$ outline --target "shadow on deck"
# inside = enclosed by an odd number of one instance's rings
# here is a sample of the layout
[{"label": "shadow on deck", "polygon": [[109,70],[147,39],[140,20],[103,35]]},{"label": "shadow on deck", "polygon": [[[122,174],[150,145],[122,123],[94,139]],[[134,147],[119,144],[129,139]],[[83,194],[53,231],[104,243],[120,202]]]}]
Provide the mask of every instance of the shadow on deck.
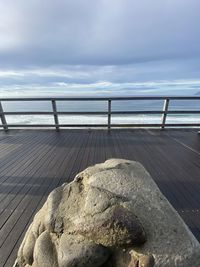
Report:
[{"label": "shadow on deck", "polygon": [[141,162],[151,175],[156,182],[163,193],[174,207],[179,213],[190,228],[195,236],[200,242],[200,136],[196,130],[147,130],[114,130],[109,133],[105,130],[61,130],[59,133],[52,130],[13,130],[6,133],[0,131],[0,252],[0,266],[12,266],[20,243],[28,226],[37,210],[43,205],[49,192],[64,182],[72,180],[77,173],[89,166],[113,157],[130,159]]}]

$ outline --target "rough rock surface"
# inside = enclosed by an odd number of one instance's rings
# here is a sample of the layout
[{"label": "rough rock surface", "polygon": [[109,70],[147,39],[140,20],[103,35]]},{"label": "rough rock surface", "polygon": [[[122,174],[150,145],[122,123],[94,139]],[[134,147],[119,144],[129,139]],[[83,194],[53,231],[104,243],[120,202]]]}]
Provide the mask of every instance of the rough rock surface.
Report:
[{"label": "rough rock surface", "polygon": [[145,170],[142,165],[137,162],[119,159],[111,159],[103,163],[88,168],[76,176],[73,182],[61,186],[53,191],[42,208],[35,216],[20,247],[15,265],[19,267],[99,267],[184,267],[188,266],[195,267],[200,267],[200,245],[179,216],[162,194],[150,176]]}]

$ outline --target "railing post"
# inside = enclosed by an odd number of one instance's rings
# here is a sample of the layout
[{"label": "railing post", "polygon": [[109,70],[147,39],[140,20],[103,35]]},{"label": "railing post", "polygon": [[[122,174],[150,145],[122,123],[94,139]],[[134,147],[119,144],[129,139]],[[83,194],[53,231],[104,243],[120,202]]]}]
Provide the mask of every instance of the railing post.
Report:
[{"label": "railing post", "polygon": [[56,126],[56,130],[59,131],[59,122],[57,112],[56,101],[54,100],[52,100],[52,107],[54,114],[54,121]]},{"label": "railing post", "polygon": [[108,131],[110,131],[111,127],[111,99],[109,99],[108,102]]},{"label": "railing post", "polygon": [[163,111],[164,112],[162,116],[162,124],[161,128],[164,129],[165,127],[166,119],[168,111],[169,103],[169,99],[168,98],[164,100]]},{"label": "railing post", "polygon": [[4,126],[3,127],[6,132],[8,129],[7,123],[6,120],[5,115],[3,111],[3,108],[1,102],[0,100],[0,115],[2,123]]}]

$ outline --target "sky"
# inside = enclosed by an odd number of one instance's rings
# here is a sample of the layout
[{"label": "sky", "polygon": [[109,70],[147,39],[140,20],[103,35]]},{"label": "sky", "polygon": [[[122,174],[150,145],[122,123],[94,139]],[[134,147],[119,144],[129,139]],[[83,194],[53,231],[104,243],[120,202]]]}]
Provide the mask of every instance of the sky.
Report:
[{"label": "sky", "polygon": [[149,94],[153,93],[160,94],[172,93],[181,94],[198,94],[200,90],[200,18],[199,14],[200,6],[200,0],[88,0],[0,0],[0,95],[22,95],[27,91],[33,95],[48,94],[94,94],[99,95],[110,94],[114,95],[123,94],[129,95],[142,93]]}]

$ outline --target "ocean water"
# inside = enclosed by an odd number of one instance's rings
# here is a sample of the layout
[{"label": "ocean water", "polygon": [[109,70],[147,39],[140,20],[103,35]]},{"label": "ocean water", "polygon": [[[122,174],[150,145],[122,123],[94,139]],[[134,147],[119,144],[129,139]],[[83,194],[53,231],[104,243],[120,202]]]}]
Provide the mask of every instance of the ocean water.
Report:
[{"label": "ocean water", "polygon": [[[126,85],[126,88],[121,85],[117,85],[101,83],[94,89],[92,85],[88,88],[82,85],[70,86],[66,88],[51,88],[32,87],[24,88],[16,86],[12,88],[8,87],[0,88],[0,97],[66,97],[86,97],[90,96],[94,97],[129,96],[133,96],[140,95],[145,96],[149,95],[153,96],[158,95],[166,95],[189,96],[200,95],[200,82],[196,83],[179,83],[181,82],[172,84],[160,83],[152,85],[152,83],[148,84],[141,84],[139,89],[137,84]],[[112,101],[112,111],[126,111],[149,110],[162,110],[163,106],[163,101],[157,100],[156,101],[142,100],[132,101]],[[69,101],[57,101],[57,111],[107,111],[107,101],[77,101],[73,102]],[[2,101],[4,111],[52,111],[52,107],[50,102],[43,101],[35,102],[28,101],[24,102],[8,102]],[[142,124],[161,123],[161,115],[145,115],[112,115],[111,123],[127,124],[131,123]],[[107,124],[107,116],[93,115],[76,115],[78,116],[72,115],[68,116],[64,115],[59,115],[59,122],[65,124]],[[7,123],[12,124],[20,123],[21,124],[53,124],[54,122],[53,116],[45,115],[7,115],[6,117]],[[169,110],[200,110],[200,100],[190,100],[186,101],[178,100],[174,100],[170,101]],[[189,114],[177,115],[168,115],[166,123],[200,123],[200,115]]]},{"label": "ocean water", "polygon": [[[158,100],[154,101],[150,101],[142,100],[134,101],[112,101],[112,111],[130,111],[153,110],[162,110],[163,105],[163,101]],[[57,101],[57,111],[107,111],[107,101],[77,101],[73,102],[69,101]],[[52,107],[50,102],[43,101],[41,102],[34,102],[29,101],[25,102],[2,102],[3,107],[4,111],[52,111]],[[59,115],[59,123],[64,124],[107,124],[107,116],[101,115]],[[111,122],[115,124],[126,124],[133,123],[140,124],[144,123],[146,124],[157,123],[161,123],[161,115],[145,115],[112,115]],[[7,123],[12,124],[18,123],[25,124],[53,124],[54,122],[53,116],[47,115],[7,115],[6,117]],[[200,101],[194,100],[182,101],[179,100],[175,101],[171,101],[169,106],[169,110],[200,110]],[[184,115],[186,114],[181,115],[178,114],[174,115],[168,115],[167,118],[166,123],[200,123],[200,115],[190,114]]]}]

